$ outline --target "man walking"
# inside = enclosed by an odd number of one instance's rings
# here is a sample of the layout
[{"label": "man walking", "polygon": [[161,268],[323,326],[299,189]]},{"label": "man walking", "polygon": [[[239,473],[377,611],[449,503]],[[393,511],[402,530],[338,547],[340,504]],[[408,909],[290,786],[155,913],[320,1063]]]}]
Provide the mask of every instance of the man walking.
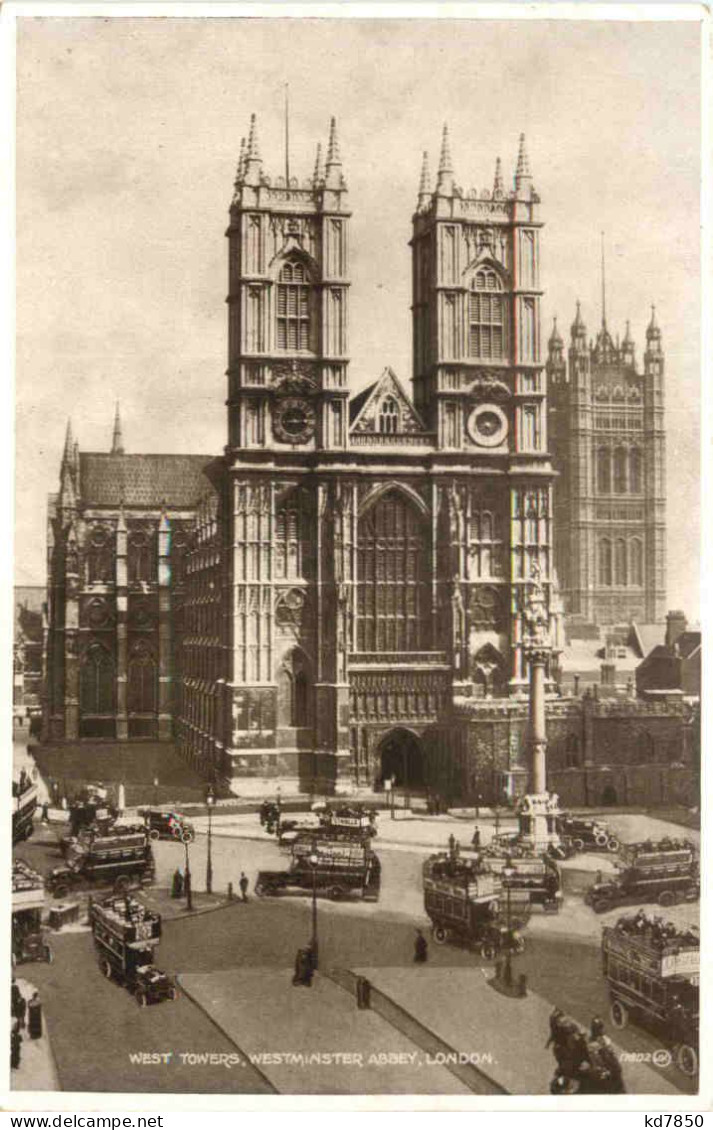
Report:
[{"label": "man walking", "polygon": [[417,928],[416,937],[414,944],[414,963],[425,963],[428,959],[428,944],[426,939],[421,930]]},{"label": "man walking", "polygon": [[248,899],[247,893],[249,884],[248,879],[244,872],[241,871],[239,882],[239,886],[241,893],[242,901],[247,903]]}]

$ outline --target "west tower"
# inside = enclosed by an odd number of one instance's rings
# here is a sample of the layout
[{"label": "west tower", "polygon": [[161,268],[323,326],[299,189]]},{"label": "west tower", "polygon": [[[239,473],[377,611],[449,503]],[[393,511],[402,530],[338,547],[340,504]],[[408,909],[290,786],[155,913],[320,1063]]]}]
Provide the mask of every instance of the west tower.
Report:
[{"label": "west tower", "polygon": [[540,341],[540,199],[534,187],[525,142],[521,135],[512,190],[506,190],[500,159],[496,162],[492,189],[464,191],[455,181],[448,131],[444,128],[437,178],[432,189],[427,154],[424,158],[412,239],[413,380],[415,405],[433,434],[439,465],[453,468],[452,486],[461,501],[459,579],[464,585],[464,607],[473,611],[472,624],[486,624],[480,600],[496,602],[502,611],[499,645],[508,655],[510,686],[517,689],[526,677],[521,649],[523,597],[534,574],[551,585],[551,467],[547,440],[546,379]]}]

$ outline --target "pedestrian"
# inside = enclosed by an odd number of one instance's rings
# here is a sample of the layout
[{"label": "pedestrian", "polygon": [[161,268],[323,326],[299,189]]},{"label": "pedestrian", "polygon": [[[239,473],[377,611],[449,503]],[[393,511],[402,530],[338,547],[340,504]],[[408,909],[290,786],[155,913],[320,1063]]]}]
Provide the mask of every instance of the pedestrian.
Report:
[{"label": "pedestrian", "polygon": [[456,843],[454,833],[450,833],[448,841],[449,849],[449,853],[452,859],[455,858],[455,851]]},{"label": "pedestrian", "polygon": [[174,872],[172,880],[171,897],[175,899],[178,899],[182,897],[184,889],[183,875],[179,867]]},{"label": "pedestrian", "polygon": [[11,1038],[10,1061],[11,1069],[19,1069],[21,1060],[21,1052],[22,1036],[20,1032],[18,1020],[14,1019],[11,1026]]},{"label": "pedestrian", "polygon": [[28,1003],[28,1033],[30,1038],[34,1040],[42,1037],[43,1026],[42,1023],[42,1004],[37,990],[35,990]]},{"label": "pedestrian", "polygon": [[475,851],[479,851],[481,846],[481,833],[479,828],[476,824],[474,831],[472,839],[472,846]]},{"label": "pedestrian", "polygon": [[248,899],[247,893],[249,884],[248,879],[244,872],[241,871],[239,882],[239,886],[241,893],[242,901],[247,903]]},{"label": "pedestrian", "polygon": [[24,1028],[25,1024],[26,1005],[26,1001],[14,977],[13,976],[11,991],[11,1014],[18,1022],[20,1029]]},{"label": "pedestrian", "polygon": [[49,804],[47,800],[45,800],[42,805],[41,814],[41,820],[43,824],[49,824]]},{"label": "pedestrian", "polygon": [[415,963],[426,963],[428,959],[428,944],[426,939],[421,930],[417,928],[414,946],[414,957],[413,959]]}]

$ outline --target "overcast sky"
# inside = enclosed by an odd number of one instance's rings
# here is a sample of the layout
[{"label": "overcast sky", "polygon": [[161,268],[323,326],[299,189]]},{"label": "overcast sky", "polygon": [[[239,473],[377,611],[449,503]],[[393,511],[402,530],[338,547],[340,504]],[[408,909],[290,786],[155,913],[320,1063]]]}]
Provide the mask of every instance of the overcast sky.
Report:
[{"label": "overcast sky", "polygon": [[17,190],[17,583],[44,582],[46,494],[56,489],[67,416],[83,450],[109,450],[115,399],[120,399],[127,452],[220,452],[225,442],[227,214],[241,139],[255,110],[265,171],[274,177],[284,172],[283,83],[291,83],[291,172],[302,179],[312,173],[316,141],[326,142],[330,114],[336,114],[351,208],[350,373],[354,391],[377,377],[387,363],[408,380],[411,366],[409,234],[423,148],[436,166],[442,122],[448,120],[456,179],[464,188],[491,186],[496,156],[512,176],[520,131],[526,132],[535,185],[542,199],[545,332],[556,313],[567,340],[577,296],[592,334],[600,321],[600,230],[606,231],[608,324],[614,333],[630,318],[640,360],[652,300],[662,328],[667,370],[669,604],[698,616],[699,426],[699,26],[695,23],[625,23],[203,19],[22,19],[18,21]]}]

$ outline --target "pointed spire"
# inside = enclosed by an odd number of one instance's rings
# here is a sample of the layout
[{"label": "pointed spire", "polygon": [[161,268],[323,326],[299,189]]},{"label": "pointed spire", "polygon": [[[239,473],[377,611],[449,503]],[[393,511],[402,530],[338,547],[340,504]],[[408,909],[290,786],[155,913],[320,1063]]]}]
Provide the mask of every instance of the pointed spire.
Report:
[{"label": "pointed spire", "polygon": [[504,188],[501,157],[497,157],[496,161],[493,190],[493,198],[501,198],[504,194]]},{"label": "pointed spire", "polygon": [[527,183],[531,183],[532,179],[526,147],[525,134],[521,132],[519,140],[519,146],[515,178],[515,188],[516,192],[525,187]]},{"label": "pointed spire", "polygon": [[551,335],[549,339],[549,343],[550,348],[563,345],[563,341],[559,333],[557,323],[557,316],[554,316],[553,321],[553,327]]},{"label": "pointed spire", "polygon": [[448,127],[444,122],[436,190],[438,194],[445,195],[451,195],[454,187],[453,166],[450,150],[450,145]]},{"label": "pointed spire", "polygon": [[423,208],[427,206],[431,198],[431,178],[428,152],[424,150],[423,154],[418,193],[418,207]]},{"label": "pointed spire", "polygon": [[344,182],[341,170],[342,162],[340,152],[337,131],[336,120],[333,116],[330,121],[330,127],[327,151],[325,185],[329,189],[340,189],[344,187]]},{"label": "pointed spire", "polygon": [[246,138],[243,136],[240,143],[240,150],[234,185],[237,187],[242,184],[245,172],[246,152]]},{"label": "pointed spire", "polygon": [[576,301],[576,315],[571,327],[571,335],[573,340],[580,338],[584,340],[586,339],[586,327],[581,314],[581,304],[579,300]]},{"label": "pointed spire", "polygon": [[633,340],[631,337],[630,326],[630,322],[628,319],[626,322],[626,330],[624,338],[622,343],[623,347],[633,345]]},{"label": "pointed spire", "polygon": [[63,456],[63,463],[68,463],[73,459],[74,451],[74,443],[72,430],[71,419],[68,419],[67,423]]},{"label": "pointed spire", "polygon": [[123,444],[122,427],[121,422],[119,402],[117,400],[116,404],[111,454],[118,455],[123,455],[125,452]]},{"label": "pointed spire", "polygon": [[601,235],[601,279],[602,301],[602,328],[606,330],[606,287],[605,264],[605,252],[604,233],[602,230]]},{"label": "pointed spire", "polygon": [[336,122],[335,117],[331,117],[330,124],[330,129],[328,145],[327,162],[327,168],[334,165],[341,165],[341,159],[338,140]]},{"label": "pointed spire", "polygon": [[321,142],[317,144],[315,163],[313,177],[313,183],[314,187],[318,187],[324,182],[324,171],[322,157],[322,149]]},{"label": "pointed spire", "polygon": [[656,319],[656,307],[652,303],[651,310],[651,319],[646,331],[646,338],[648,343],[655,341],[660,343],[661,337],[661,332]]},{"label": "pointed spire", "polygon": [[253,112],[250,121],[250,128],[246,151],[244,156],[243,179],[246,184],[256,186],[260,183],[262,160],[260,155],[256,120],[256,116]]}]

